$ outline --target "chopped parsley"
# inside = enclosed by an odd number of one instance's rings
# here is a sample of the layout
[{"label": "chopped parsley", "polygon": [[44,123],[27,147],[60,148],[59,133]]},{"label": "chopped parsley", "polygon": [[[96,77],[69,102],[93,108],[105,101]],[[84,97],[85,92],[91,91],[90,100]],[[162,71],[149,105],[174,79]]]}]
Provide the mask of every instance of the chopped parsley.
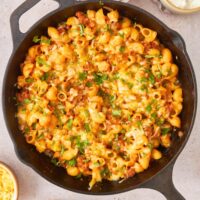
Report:
[{"label": "chopped parsley", "polygon": [[113,33],[113,32],[109,24],[107,24],[106,27],[106,31],[109,31],[107,32]]},{"label": "chopped parsley", "polygon": [[112,112],[113,117],[114,116],[118,116],[116,117],[121,116],[122,112],[120,109],[113,109]]},{"label": "chopped parsley", "polygon": [[75,166],[77,162],[76,159],[72,159],[67,162],[68,165],[73,167],[74,166]]},{"label": "chopped parsley", "polygon": [[46,72],[40,77],[41,81],[46,81],[48,79],[49,75],[49,74],[50,73]]},{"label": "chopped parsley", "polygon": [[103,74],[99,72],[98,73],[94,73],[93,75],[94,79],[94,81],[97,85],[101,85],[104,81],[108,79],[108,76],[105,74]]},{"label": "chopped parsley", "polygon": [[105,177],[110,175],[110,172],[108,168],[106,167],[100,171],[101,176],[104,177]]},{"label": "chopped parsley", "polygon": [[39,140],[44,138],[44,134],[43,133],[39,135],[37,137],[38,141]]},{"label": "chopped parsley", "polygon": [[139,129],[140,128],[142,127],[142,122],[138,120],[136,123]]},{"label": "chopped parsley", "polygon": [[113,75],[113,79],[116,80],[118,80],[120,77],[119,73],[114,73]]},{"label": "chopped parsley", "polygon": [[29,99],[25,98],[23,101],[24,104],[28,104],[32,101]]},{"label": "chopped parsley", "polygon": [[81,140],[80,136],[79,138],[78,136],[76,139],[76,145],[79,150],[79,152],[83,154],[85,149],[89,144],[89,141],[87,140]]},{"label": "chopped parsley", "polygon": [[97,161],[98,162],[93,163],[95,167],[99,167],[100,165],[101,164]]},{"label": "chopped parsley", "polygon": [[32,78],[27,78],[24,80],[28,83],[31,83],[35,80]]},{"label": "chopped parsley", "polygon": [[75,177],[76,179],[80,179],[82,176],[81,172],[80,174],[79,174],[76,176]]},{"label": "chopped parsley", "polygon": [[79,74],[79,80],[83,81],[84,80],[87,78],[87,72],[82,72],[80,73]]},{"label": "chopped parsley", "polygon": [[149,106],[148,104],[145,109],[149,114],[152,110],[152,107],[150,103]]},{"label": "chopped parsley", "polygon": [[34,36],[32,41],[35,43],[41,42],[39,41],[41,40],[37,35],[35,36]]},{"label": "chopped parsley", "polygon": [[84,34],[84,32],[85,26],[82,24],[77,25],[79,26],[80,30],[80,36],[83,36]]},{"label": "chopped parsley", "polygon": [[72,128],[73,123],[73,119],[68,119],[67,124],[68,131],[69,130],[73,129]]},{"label": "chopped parsley", "polygon": [[169,133],[170,129],[171,128],[161,128],[161,135],[167,135]]},{"label": "chopped parsley", "polygon": [[51,40],[49,39],[41,39],[41,43],[50,44],[51,42]]},{"label": "chopped parsley", "polygon": [[65,150],[65,149],[64,145],[61,145],[61,150],[60,154],[63,155],[63,154]]},{"label": "chopped parsley", "polygon": [[51,42],[51,40],[49,39],[40,39],[39,36],[37,36],[37,35],[33,37],[33,42],[36,43],[40,42],[43,43],[50,44]]},{"label": "chopped parsley", "polygon": [[156,119],[157,118],[157,114],[156,113],[152,113],[151,116],[152,119]]},{"label": "chopped parsley", "polygon": [[37,56],[36,61],[40,66],[43,65],[50,67],[49,66],[45,60],[40,57],[38,57]]},{"label": "chopped parsley", "polygon": [[151,73],[149,76],[149,80],[152,85],[155,83],[155,79],[153,74]]},{"label": "chopped parsley", "polygon": [[89,124],[90,123],[86,123],[85,122],[84,127],[86,131],[86,132],[90,132],[91,130]]},{"label": "chopped parsley", "polygon": [[24,133],[27,134],[30,132],[30,128],[28,127],[27,126],[24,130]]},{"label": "chopped parsley", "polygon": [[159,57],[157,58],[162,58],[162,55],[145,55],[145,58],[154,58]]},{"label": "chopped parsley", "polygon": [[124,38],[124,32],[122,32],[120,33],[119,31],[119,36],[123,38]]},{"label": "chopped parsley", "polygon": [[147,147],[151,148],[149,149],[152,150],[153,148],[153,144],[152,143],[148,143]]},{"label": "chopped parsley", "polygon": [[92,82],[88,81],[86,84],[87,87],[92,87]]},{"label": "chopped parsley", "polygon": [[121,46],[119,49],[119,50],[122,54],[125,50],[125,46]]},{"label": "chopped parsley", "polygon": [[60,163],[56,158],[52,158],[51,160],[51,164],[52,162],[55,166],[59,166],[60,164]]}]

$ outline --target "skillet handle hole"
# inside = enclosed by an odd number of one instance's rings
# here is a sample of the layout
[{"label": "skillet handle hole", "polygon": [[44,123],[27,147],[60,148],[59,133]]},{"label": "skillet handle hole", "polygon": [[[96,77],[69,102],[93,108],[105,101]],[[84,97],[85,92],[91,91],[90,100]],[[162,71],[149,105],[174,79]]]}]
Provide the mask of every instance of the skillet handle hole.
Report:
[{"label": "skillet handle hole", "polygon": [[59,7],[59,3],[53,0],[42,0],[34,6],[29,10],[22,15],[19,20],[19,26],[20,30],[22,33],[26,33],[32,25],[44,16],[52,11],[57,9]]}]

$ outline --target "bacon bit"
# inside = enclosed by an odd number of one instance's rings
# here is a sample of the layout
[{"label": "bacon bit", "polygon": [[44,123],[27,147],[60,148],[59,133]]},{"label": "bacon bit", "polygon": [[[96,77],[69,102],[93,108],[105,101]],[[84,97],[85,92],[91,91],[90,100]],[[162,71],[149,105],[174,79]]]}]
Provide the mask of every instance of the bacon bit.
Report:
[{"label": "bacon bit", "polygon": [[66,30],[64,26],[59,26],[57,29],[59,34],[62,34],[66,32]]},{"label": "bacon bit", "polygon": [[89,168],[89,162],[85,162],[84,163],[85,159],[83,156],[79,156],[77,159],[77,165],[79,169],[83,174],[87,176],[87,175],[91,175],[91,172]]},{"label": "bacon bit", "polygon": [[135,175],[135,171],[133,167],[129,168],[127,171],[126,178],[133,177]]},{"label": "bacon bit", "polygon": [[75,14],[81,24],[84,24],[85,18],[87,18],[83,12],[77,11],[79,12],[75,12],[77,13]]},{"label": "bacon bit", "polygon": [[91,28],[94,28],[96,24],[93,20],[90,20],[89,24],[87,25]]},{"label": "bacon bit", "polygon": [[46,135],[46,137],[50,140],[52,140],[53,136],[50,134]]},{"label": "bacon bit", "polygon": [[145,126],[147,127],[143,127],[143,129],[145,133],[145,134],[149,139],[153,134],[152,127],[148,126],[149,127]]},{"label": "bacon bit", "polygon": [[53,112],[55,108],[53,106],[49,105],[47,105],[48,109]]},{"label": "bacon bit", "polygon": [[23,102],[25,100],[23,99],[28,99],[29,97],[29,91],[27,90],[23,90],[25,91],[21,91],[20,93],[17,93],[16,97],[17,95],[17,99],[19,102]]},{"label": "bacon bit", "polygon": [[150,42],[151,48],[154,48],[159,49],[159,47],[158,43],[157,43],[153,41],[154,42]]},{"label": "bacon bit", "polygon": [[121,29],[121,23],[117,22],[113,22],[111,25],[111,29],[117,30]]}]

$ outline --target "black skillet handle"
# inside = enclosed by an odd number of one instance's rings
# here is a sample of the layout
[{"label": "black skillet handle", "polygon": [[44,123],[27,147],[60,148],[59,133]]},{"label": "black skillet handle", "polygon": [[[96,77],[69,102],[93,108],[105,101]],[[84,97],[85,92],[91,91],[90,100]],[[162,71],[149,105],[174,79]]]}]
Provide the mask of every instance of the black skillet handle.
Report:
[{"label": "black skillet handle", "polygon": [[176,189],[173,183],[172,177],[173,169],[175,162],[174,160],[174,162],[170,164],[167,168],[162,171],[161,172],[161,173],[157,175],[149,181],[148,181],[141,186],[141,188],[148,188],[156,190],[163,194],[167,199],[168,200],[185,200],[185,199]]},{"label": "black skillet handle", "polygon": [[[11,15],[10,20],[11,31],[12,35],[13,43],[13,49],[17,49],[16,48],[23,39],[25,37],[25,33],[22,33],[19,28],[19,20],[22,15],[27,11],[30,9],[39,2],[42,0],[26,0],[25,2],[21,4],[18,8],[15,9]],[[53,0],[56,1],[59,3],[59,8],[55,9],[58,10],[64,8],[65,6],[69,6],[74,4],[75,0]]]}]

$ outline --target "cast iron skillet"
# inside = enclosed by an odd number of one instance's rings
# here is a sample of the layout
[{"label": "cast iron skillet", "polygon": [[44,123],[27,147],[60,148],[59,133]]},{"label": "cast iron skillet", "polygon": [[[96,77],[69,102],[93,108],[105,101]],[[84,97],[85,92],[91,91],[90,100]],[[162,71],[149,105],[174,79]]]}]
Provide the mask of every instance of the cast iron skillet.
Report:
[{"label": "cast iron skillet", "polygon": [[19,29],[19,17],[41,0],[27,0],[13,12],[10,19],[14,48],[5,73],[3,85],[3,92],[2,96],[4,116],[8,130],[14,144],[16,153],[21,161],[30,167],[47,180],[59,186],[72,191],[86,194],[101,195],[114,194],[138,188],[151,188],[159,191],[167,197],[167,199],[174,200],[184,199],[175,188],[172,181],[172,172],[175,161],[185,145],[191,132],[195,118],[197,103],[197,90],[195,76],[190,60],[186,51],[185,44],[182,38],[179,34],[172,30],[152,15],[141,9],[132,5],[123,3],[105,0],[103,4],[119,11],[121,15],[126,16],[132,19],[136,17],[137,21],[145,26],[156,30],[162,43],[172,50],[176,62],[180,68],[179,77],[183,88],[184,94],[183,110],[181,115],[182,127],[184,134],[183,138],[178,138],[178,136],[174,135],[171,149],[163,151],[164,156],[161,160],[153,162],[148,170],[129,179],[121,183],[105,181],[96,185],[91,191],[88,191],[89,178],[85,178],[81,181],[73,178],[67,175],[64,169],[56,167],[51,163],[49,158],[44,155],[37,152],[34,147],[26,143],[25,140],[18,127],[17,119],[15,118],[16,108],[15,102],[13,99],[17,90],[14,85],[20,72],[20,64],[24,59],[28,49],[32,44],[32,38],[36,35],[46,34],[47,27],[56,25],[58,23],[63,21],[68,17],[75,14],[76,11],[84,11],[88,9],[97,9],[101,7],[98,0],[95,0],[78,3],[73,0],[56,0],[60,5],[58,9],[52,12],[40,20],[26,33],[21,33]]}]

